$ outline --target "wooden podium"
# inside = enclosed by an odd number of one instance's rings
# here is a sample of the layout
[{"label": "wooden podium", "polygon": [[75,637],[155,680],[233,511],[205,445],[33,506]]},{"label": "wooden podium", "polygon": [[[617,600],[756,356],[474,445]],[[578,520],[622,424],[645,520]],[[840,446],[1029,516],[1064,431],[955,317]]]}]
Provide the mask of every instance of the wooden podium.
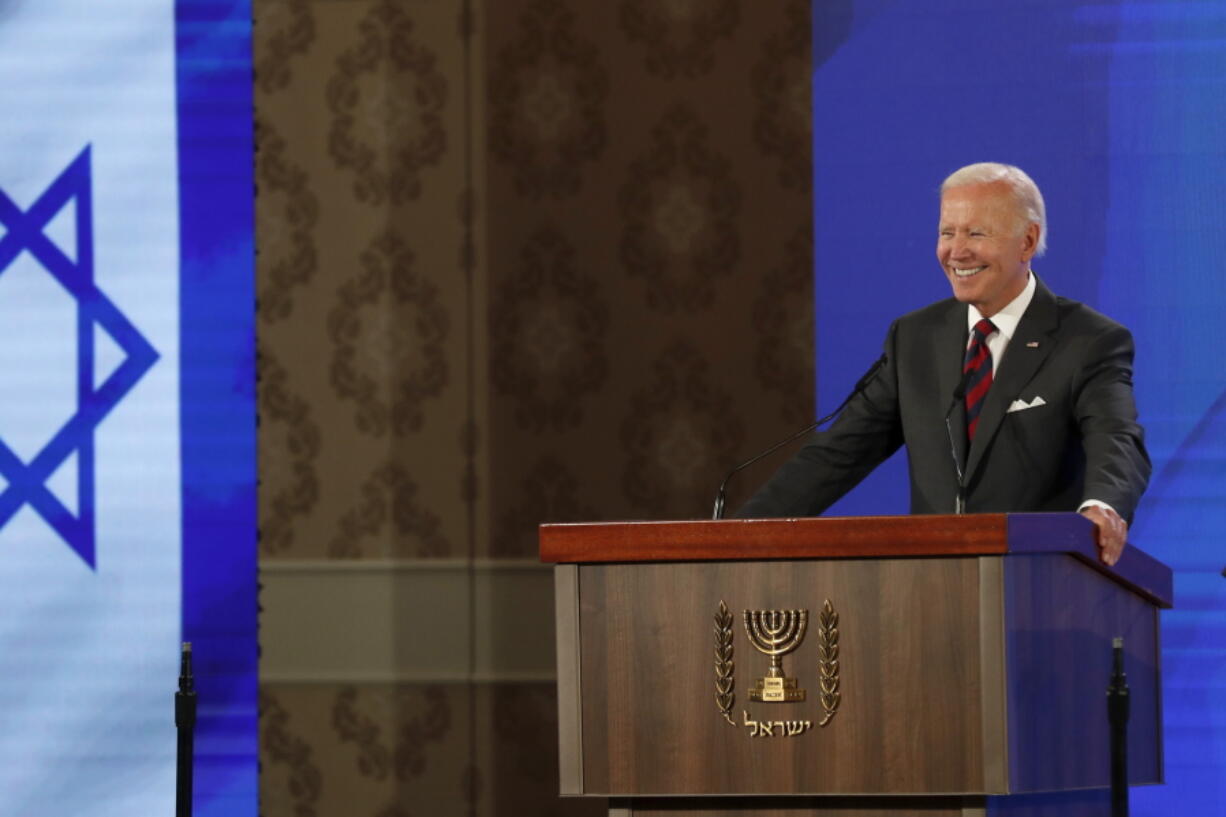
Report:
[{"label": "wooden podium", "polygon": [[1109,735],[1105,692],[1111,676],[1112,637],[1123,636],[1131,704],[1128,738],[1129,782],[1162,783],[1162,729],[1158,609],[1172,606],[1171,570],[1131,545],[1115,569],[1098,563],[1090,522],[1075,514],[989,515],[542,525],[541,558],[555,565],[561,795],[608,797],[611,817],[833,817],[1010,815],[1075,817],[1109,814]]}]

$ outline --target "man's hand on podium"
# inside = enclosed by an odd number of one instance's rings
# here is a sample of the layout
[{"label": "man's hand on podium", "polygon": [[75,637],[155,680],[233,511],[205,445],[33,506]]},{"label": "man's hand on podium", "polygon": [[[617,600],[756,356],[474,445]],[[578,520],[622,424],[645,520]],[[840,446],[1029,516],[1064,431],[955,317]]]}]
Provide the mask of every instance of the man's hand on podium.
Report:
[{"label": "man's hand on podium", "polygon": [[1102,562],[1111,567],[1117,563],[1126,544],[1127,532],[1127,524],[1112,508],[1091,504],[1079,512],[1094,523],[1096,527],[1095,536]]}]

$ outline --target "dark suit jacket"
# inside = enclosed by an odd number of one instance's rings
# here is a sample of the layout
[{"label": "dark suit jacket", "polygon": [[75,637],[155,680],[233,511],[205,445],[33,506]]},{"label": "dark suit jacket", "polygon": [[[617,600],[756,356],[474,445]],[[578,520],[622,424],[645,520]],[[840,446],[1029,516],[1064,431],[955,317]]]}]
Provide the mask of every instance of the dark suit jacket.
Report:
[{"label": "dark suit jacket", "polygon": [[[897,319],[891,326],[885,342],[886,364],[827,431],[819,432],[753,496],[738,514],[746,518],[819,515],[904,443],[908,453],[912,513],[954,513],[958,486],[958,464],[964,467],[967,512],[1073,511],[1086,499],[1102,500],[1130,521],[1152,470],[1137,417],[1132,388],[1133,339],[1126,328],[1083,305],[1054,295],[1038,280],[1036,291],[1003,355],[981,413],[974,443],[966,451],[964,406],[955,399],[967,337],[967,306],[950,298]],[[1031,402],[1040,396],[1046,404],[1007,413],[1016,399]]]}]

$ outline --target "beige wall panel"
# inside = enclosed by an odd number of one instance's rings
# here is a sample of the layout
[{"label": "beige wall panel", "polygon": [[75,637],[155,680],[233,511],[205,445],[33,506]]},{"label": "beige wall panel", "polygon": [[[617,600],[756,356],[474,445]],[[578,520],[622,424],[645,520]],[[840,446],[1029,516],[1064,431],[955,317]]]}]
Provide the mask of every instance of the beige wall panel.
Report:
[{"label": "beige wall panel", "polygon": [[267,682],[410,681],[414,682],[513,681],[552,681],[555,673],[553,630],[553,579],[550,567],[521,560],[476,563],[460,559],[405,560],[397,563],[335,559],[310,562],[267,560],[262,570],[261,677]]}]

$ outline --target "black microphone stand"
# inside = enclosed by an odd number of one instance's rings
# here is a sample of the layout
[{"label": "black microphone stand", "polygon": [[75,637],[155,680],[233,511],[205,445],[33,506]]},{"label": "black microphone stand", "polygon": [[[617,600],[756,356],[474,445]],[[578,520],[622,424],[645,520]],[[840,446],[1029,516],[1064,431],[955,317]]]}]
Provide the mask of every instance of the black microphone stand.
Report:
[{"label": "black microphone stand", "polygon": [[735,467],[726,475],[718,490],[714,505],[712,519],[719,520],[723,518],[724,508],[726,501],[726,488],[732,477],[740,471],[774,452],[783,446],[792,442],[836,417],[856,395],[862,392],[877,373],[886,363],[888,358],[884,353],[874,362],[843,401],[834,411],[803,428],[797,432]]},{"label": "black microphone stand", "polygon": [[175,721],[178,736],[177,753],[176,817],[190,817],[192,812],[194,728],[196,720],[196,694],[192,672],[192,648],[190,642],[182,642],[181,663],[178,690],[175,694]]},{"label": "black microphone stand", "polygon": [[799,431],[732,469],[724,479],[719,487],[714,504],[712,519],[719,520],[723,518],[724,509],[726,501],[726,488],[728,483],[734,475],[743,469],[774,452],[783,446],[803,436],[832,418],[844,407],[840,406],[834,413],[822,418]]},{"label": "black microphone stand", "polygon": [[1113,671],[1107,690],[1107,705],[1110,728],[1111,763],[1111,817],[1129,817],[1129,795],[1127,773],[1127,724],[1130,712],[1129,690],[1123,666],[1123,639],[1117,636],[1113,640]]}]

